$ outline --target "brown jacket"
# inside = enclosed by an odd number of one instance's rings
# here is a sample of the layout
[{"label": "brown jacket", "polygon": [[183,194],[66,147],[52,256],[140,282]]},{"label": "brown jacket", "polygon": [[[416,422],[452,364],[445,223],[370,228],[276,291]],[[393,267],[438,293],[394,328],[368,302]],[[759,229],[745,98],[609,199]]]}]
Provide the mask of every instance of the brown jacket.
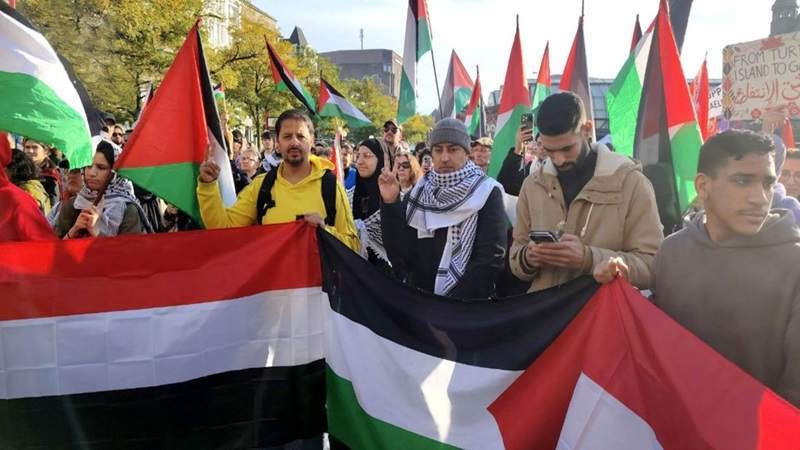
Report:
[{"label": "brown jacket", "polygon": [[[595,265],[613,256],[621,256],[630,269],[630,282],[639,289],[647,289],[651,285],[653,258],[664,237],[651,182],[641,173],[641,166],[625,156],[610,151],[600,143],[592,146],[599,153],[594,175],[577,196],[567,210],[555,167],[550,160],[524,180],[517,206],[517,220],[513,235],[514,239],[509,255],[512,272],[520,279],[532,282],[529,292],[538,291],[559,285],[585,274],[591,274]],[[525,257],[525,249],[529,242],[528,232],[535,230],[558,231],[560,222],[564,223],[564,232],[578,236],[585,245],[583,268],[573,271],[553,267],[533,268],[528,266]]]}]

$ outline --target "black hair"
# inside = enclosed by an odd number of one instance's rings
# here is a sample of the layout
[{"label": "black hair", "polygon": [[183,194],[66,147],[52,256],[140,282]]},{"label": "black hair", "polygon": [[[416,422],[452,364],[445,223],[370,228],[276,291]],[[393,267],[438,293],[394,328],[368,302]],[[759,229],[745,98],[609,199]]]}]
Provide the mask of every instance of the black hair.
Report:
[{"label": "black hair", "polygon": [[291,120],[303,122],[305,123],[308,129],[311,136],[313,137],[315,133],[314,126],[313,122],[307,114],[301,110],[297,109],[291,109],[281,113],[276,121],[275,126],[276,136],[279,136],[282,123],[287,120]]},{"label": "black hair", "polygon": [[576,131],[586,118],[585,108],[581,99],[575,94],[571,92],[565,91],[547,97],[540,106],[536,119],[537,127],[540,133],[549,136],[556,136]]},{"label": "black hair", "polygon": [[96,150],[96,152],[102,153],[108,162],[109,166],[113,168],[115,161],[115,156],[114,149],[111,143],[107,141],[103,140],[98,143]]},{"label": "black hair", "polygon": [[31,158],[31,157],[21,150],[13,149],[11,160],[7,168],[8,175],[11,182],[16,185],[19,185],[29,180],[35,180],[39,178],[40,170]]},{"label": "black hair", "polygon": [[763,155],[775,152],[775,146],[771,138],[763,134],[745,130],[729,130],[712,137],[701,147],[700,151],[697,171],[713,177],[717,175],[718,170],[727,164],[729,159],[740,160],[748,154],[754,154]]}]

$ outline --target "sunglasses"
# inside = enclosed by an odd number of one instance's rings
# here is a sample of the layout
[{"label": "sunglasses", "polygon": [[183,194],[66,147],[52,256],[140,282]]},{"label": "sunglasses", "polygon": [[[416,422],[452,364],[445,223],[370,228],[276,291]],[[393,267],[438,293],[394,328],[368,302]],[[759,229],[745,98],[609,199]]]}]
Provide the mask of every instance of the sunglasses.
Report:
[{"label": "sunglasses", "polygon": [[405,169],[409,169],[411,168],[411,164],[407,162],[403,162],[398,165],[399,168]]},{"label": "sunglasses", "polygon": [[398,133],[398,128],[395,126],[390,126],[392,125],[384,127],[384,132]]}]

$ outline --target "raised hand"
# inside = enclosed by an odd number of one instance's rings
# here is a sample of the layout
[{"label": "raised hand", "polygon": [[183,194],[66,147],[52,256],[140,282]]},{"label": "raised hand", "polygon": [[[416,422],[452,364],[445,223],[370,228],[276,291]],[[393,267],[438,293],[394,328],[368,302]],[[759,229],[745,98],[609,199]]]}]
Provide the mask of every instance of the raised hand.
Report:
[{"label": "raised hand", "polygon": [[216,181],[220,173],[220,167],[213,161],[213,157],[212,152],[211,145],[210,143],[207,151],[206,158],[200,166],[199,171],[199,180],[203,183],[210,183]]},{"label": "raised hand", "polygon": [[396,167],[392,167],[390,159],[387,151],[384,151],[384,166],[378,179],[379,188],[382,199],[384,203],[389,204],[394,203],[398,200],[400,192],[400,185],[398,180]]}]

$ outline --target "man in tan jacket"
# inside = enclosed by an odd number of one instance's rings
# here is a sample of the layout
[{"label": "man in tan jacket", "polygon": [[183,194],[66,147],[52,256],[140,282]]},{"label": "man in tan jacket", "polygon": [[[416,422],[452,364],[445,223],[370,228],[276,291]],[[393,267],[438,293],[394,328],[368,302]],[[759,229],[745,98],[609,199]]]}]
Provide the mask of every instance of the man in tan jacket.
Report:
[{"label": "man in tan jacket", "polygon": [[[541,144],[549,158],[545,164],[526,178],[521,189],[517,206],[517,220],[513,234],[514,239],[509,256],[512,272],[520,279],[531,282],[530,292],[546,289],[566,282],[583,275],[594,275],[598,281],[607,282],[617,275],[623,276],[639,289],[648,289],[651,285],[653,258],[663,239],[653,187],[641,171],[641,166],[624,156],[612,152],[600,144],[589,145],[588,140],[594,124],[587,119],[581,98],[568,91],[549,96],[542,104],[536,120],[541,136]],[[557,243],[535,243],[528,237],[531,231],[550,231],[561,237]]]}]

